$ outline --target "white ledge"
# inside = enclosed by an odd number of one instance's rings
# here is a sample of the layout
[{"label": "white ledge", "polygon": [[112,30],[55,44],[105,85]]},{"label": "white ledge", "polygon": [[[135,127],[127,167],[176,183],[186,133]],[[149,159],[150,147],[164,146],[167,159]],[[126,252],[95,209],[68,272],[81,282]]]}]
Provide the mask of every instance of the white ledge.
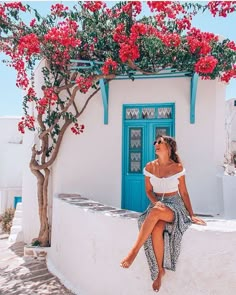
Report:
[{"label": "white ledge", "polygon": [[[64,284],[76,294],[83,295],[153,295],[152,283],[145,255],[142,248],[133,264],[129,269],[122,269],[119,265],[122,258],[126,255],[138,235],[137,219],[115,215],[108,216],[104,211],[95,211],[85,206],[76,205],[61,199],[54,198],[53,206],[52,235],[51,247],[48,252],[47,261],[48,266],[52,273],[59,277]],[[235,249],[236,241],[236,220],[227,220],[211,218],[204,218],[208,222],[207,226],[192,225],[183,236],[181,251],[176,272],[167,271],[160,291],[162,295],[234,295],[236,288],[236,253]]]}]

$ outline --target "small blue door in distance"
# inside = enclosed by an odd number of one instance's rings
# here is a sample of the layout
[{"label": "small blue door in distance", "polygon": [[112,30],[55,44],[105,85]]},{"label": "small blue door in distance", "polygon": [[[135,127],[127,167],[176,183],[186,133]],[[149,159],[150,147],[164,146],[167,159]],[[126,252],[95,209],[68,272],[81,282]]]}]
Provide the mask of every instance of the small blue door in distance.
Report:
[{"label": "small blue door in distance", "polygon": [[15,196],[14,199],[14,207],[16,210],[17,203],[23,202],[22,201],[22,196]]},{"label": "small blue door in distance", "polygon": [[143,169],[147,162],[154,160],[155,156],[153,142],[158,135],[169,135],[174,136],[174,103],[166,103],[164,104],[132,105],[123,105],[123,150],[122,181],[122,208],[140,212],[144,211],[149,204],[149,200],[146,195],[145,190],[145,186],[143,173]]}]

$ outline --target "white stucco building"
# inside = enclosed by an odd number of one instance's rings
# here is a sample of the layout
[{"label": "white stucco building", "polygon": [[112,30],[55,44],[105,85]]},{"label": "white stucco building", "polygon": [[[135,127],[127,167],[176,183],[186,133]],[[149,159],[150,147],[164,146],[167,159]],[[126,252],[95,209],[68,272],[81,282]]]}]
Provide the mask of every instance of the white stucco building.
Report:
[{"label": "white stucco building", "polygon": [[[141,211],[147,205],[142,170],[146,163],[154,158],[153,141],[158,134],[168,134],[176,138],[180,157],[186,170],[186,180],[194,211],[199,214],[214,216],[208,220],[208,225],[205,229],[193,225],[184,238],[183,243],[184,253],[180,258],[179,269],[177,273],[166,274],[173,283],[171,286],[163,284],[163,294],[169,294],[170,290],[179,290],[182,295],[183,285],[185,294],[197,295],[207,288],[204,294],[213,294],[220,295],[222,291],[222,284],[215,284],[215,277],[220,277],[224,272],[224,283],[229,286],[227,295],[233,295],[235,277],[234,264],[236,257],[232,249],[232,243],[236,230],[235,222],[216,219],[224,216],[225,204],[223,189],[225,141],[225,84],[216,81],[204,81],[199,79],[197,84],[192,76],[128,80],[115,80],[110,83],[106,102],[100,91],[89,103],[79,122],[86,126],[83,134],[76,136],[68,129],[65,135],[56,161],[51,169],[51,175],[49,187],[49,216],[51,227],[51,246],[48,250],[47,262],[50,270],[62,280],[64,284],[78,294],[92,295],[97,294],[152,294],[147,265],[142,250],[135,266],[128,274],[119,268],[119,261],[128,250],[138,231],[135,211]],[[37,143],[37,136],[27,131],[24,137],[23,202],[23,218],[24,240],[28,243],[38,235],[39,227],[36,179],[29,170],[30,150],[33,143]],[[41,63],[35,72],[37,92],[40,96],[42,86]],[[77,94],[76,100],[80,109],[88,95]],[[215,259],[223,250],[225,254],[225,265],[222,270],[222,259]],[[203,252],[209,257],[213,257],[210,268],[215,271],[209,272],[208,260],[204,258]],[[203,271],[197,275],[200,279],[196,282],[196,273],[200,264]],[[91,275],[95,277],[96,285],[91,284]],[[123,282],[122,287],[116,279],[121,277]],[[185,273],[189,275],[185,282]],[[232,203],[229,198],[227,205]]]},{"label": "white stucco building", "polygon": [[[146,163],[154,159],[154,149],[152,144],[157,134],[162,133],[174,136],[177,141],[179,154],[186,170],[186,180],[195,213],[216,216],[223,213],[223,197],[219,177],[223,172],[223,166],[225,147],[225,123],[224,119],[225,93],[225,85],[217,81],[206,81],[199,79],[196,85],[196,100],[194,105],[192,100],[193,92],[191,85],[193,81],[191,77],[182,77],[124,80],[114,80],[109,85],[109,96],[107,113],[108,119],[108,124],[104,124],[104,114],[105,110],[100,91],[92,100],[78,122],[85,125],[85,132],[77,137],[68,129],[65,135],[56,161],[51,170],[50,196],[54,196],[59,193],[78,193],[89,198],[102,203],[136,211],[142,211],[147,204],[144,188],[142,170]],[[24,194],[26,210],[32,212],[29,208],[37,208],[37,200],[31,196],[36,194],[36,181],[26,166],[24,177]],[[41,92],[42,79],[40,67],[42,62],[36,70],[36,89]],[[77,102],[80,107],[87,96],[78,93]],[[26,135],[25,142],[29,149],[32,142],[33,137]],[[30,153],[25,153],[25,163],[29,162]],[[26,216],[26,227],[30,224]]]},{"label": "white stucco building", "polygon": [[[109,121],[107,126],[103,124],[103,108],[100,95],[93,99],[88,107],[86,112],[80,120],[86,127],[84,134],[76,137],[69,131],[67,132],[55,165],[53,169],[53,180],[52,189],[53,193],[71,193],[76,192],[98,201],[111,205],[121,207],[123,197],[128,199],[125,181],[130,181],[128,186],[132,185],[132,174],[129,170],[127,154],[132,152],[128,135],[136,130],[143,132],[141,158],[144,158],[151,148],[149,156],[146,161],[154,159],[152,142],[155,138],[155,129],[160,128],[166,130],[171,128],[175,130],[174,135],[178,144],[179,154],[187,171],[186,178],[189,191],[195,212],[213,215],[221,213],[221,198],[218,194],[216,176],[221,170],[224,154],[224,105],[225,89],[224,85],[216,81],[199,81],[196,100],[196,120],[194,124],[190,124],[190,78],[175,78],[171,79],[137,80],[133,82],[129,80],[111,82],[109,89]],[[168,108],[167,102],[173,107],[174,119],[171,123],[152,120],[125,120],[123,108],[127,105],[129,109],[141,107],[150,108]],[[145,164],[144,160],[140,165],[138,173],[134,173],[134,177],[140,176],[143,182],[142,169]],[[137,198],[137,191],[130,192],[130,197]],[[134,178],[133,190],[140,184],[134,183],[141,180]],[[135,210],[131,204],[129,209]]]},{"label": "white stucco building", "polygon": [[23,151],[23,138],[18,131],[17,126],[20,119],[19,117],[0,117],[0,176],[0,214],[4,212],[6,208],[14,207],[18,201],[20,201],[22,193],[22,175],[23,161],[22,157]]}]

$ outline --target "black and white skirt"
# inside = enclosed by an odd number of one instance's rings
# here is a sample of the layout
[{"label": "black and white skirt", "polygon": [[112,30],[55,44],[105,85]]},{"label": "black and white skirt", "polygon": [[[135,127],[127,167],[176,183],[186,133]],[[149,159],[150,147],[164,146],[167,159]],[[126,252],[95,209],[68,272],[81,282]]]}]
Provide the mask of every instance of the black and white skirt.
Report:
[{"label": "black and white skirt", "polygon": [[[174,212],[174,219],[172,223],[166,223],[165,228],[163,233],[164,243],[164,247],[163,268],[170,270],[175,271],[176,267],[177,260],[179,256],[180,252],[181,242],[183,234],[188,228],[191,224],[191,220],[188,215],[188,213],[181,198],[179,194],[170,197],[166,197],[162,200],[158,196],[156,201],[161,201]],[[156,279],[159,271],[155,255],[153,248],[151,235],[144,245],[145,252],[149,266],[152,280]],[[139,216],[138,221],[139,229],[154,205],[150,204],[144,213]]]}]

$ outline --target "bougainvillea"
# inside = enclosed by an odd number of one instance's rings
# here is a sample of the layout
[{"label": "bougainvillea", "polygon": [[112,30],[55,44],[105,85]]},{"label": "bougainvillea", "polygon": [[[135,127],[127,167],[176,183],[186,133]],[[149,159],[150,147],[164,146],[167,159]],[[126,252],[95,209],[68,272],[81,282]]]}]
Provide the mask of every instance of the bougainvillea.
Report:
[{"label": "bougainvillea", "polygon": [[200,73],[209,74],[213,72],[218,62],[218,60],[212,56],[207,56],[205,57],[201,57],[195,65],[195,71],[196,73]]},{"label": "bougainvillea", "polygon": [[[7,56],[6,65],[13,67],[17,73],[16,85],[24,89],[23,106],[24,115],[18,126],[20,132],[24,133],[26,128],[37,132],[39,145],[33,147],[30,168],[32,172],[38,179],[38,194],[40,218],[40,231],[38,239],[41,245],[49,245],[49,230],[47,214],[47,187],[50,169],[56,158],[65,132],[69,129],[76,135],[83,133],[85,127],[79,120],[91,98],[99,91],[99,79],[104,79],[107,84],[117,75],[125,74],[131,78],[134,71],[141,73],[155,73],[167,67],[181,71],[196,72],[204,79],[212,79],[219,78],[226,82],[236,77],[236,46],[234,42],[229,40],[219,40],[218,36],[192,27],[192,19],[198,13],[209,11],[214,16],[225,16],[235,11],[236,1],[214,1],[207,3],[168,1],[147,1],[150,10],[149,16],[142,16],[143,3],[139,1],[116,2],[110,9],[104,1],[85,1],[74,3],[73,10],[62,4],[52,4],[50,13],[42,17],[38,12],[27,4],[19,2],[0,2],[0,51]],[[41,92],[36,93],[33,71],[36,62],[42,60],[42,85]],[[84,106],[78,107],[76,97],[82,95],[86,96]],[[28,21],[24,22],[24,14],[28,14]]]},{"label": "bougainvillea", "polygon": [[225,17],[230,13],[234,12],[236,9],[236,1],[211,1],[208,3],[208,7],[213,16],[217,16],[216,15],[220,16]]}]

